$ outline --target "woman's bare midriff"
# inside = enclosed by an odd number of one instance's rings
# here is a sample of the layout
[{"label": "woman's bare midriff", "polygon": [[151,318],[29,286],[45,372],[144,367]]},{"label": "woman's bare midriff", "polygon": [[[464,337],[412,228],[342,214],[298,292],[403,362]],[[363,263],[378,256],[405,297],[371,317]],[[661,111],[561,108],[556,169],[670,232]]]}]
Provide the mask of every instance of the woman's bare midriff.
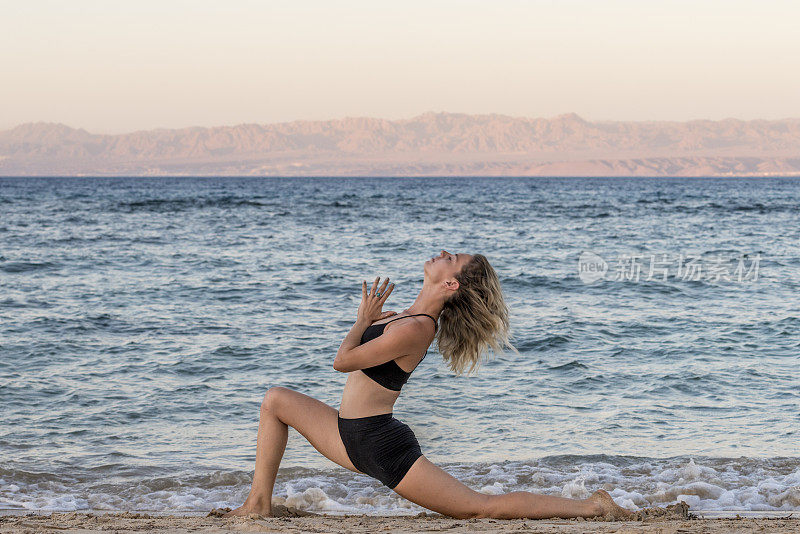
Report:
[{"label": "woman's bare midriff", "polygon": [[394,404],[400,392],[387,389],[375,382],[359,370],[349,373],[344,389],[339,410],[339,415],[344,418],[355,418],[392,412]]},{"label": "woman's bare midriff", "polygon": [[[349,373],[344,389],[338,415],[344,418],[356,418],[392,412],[394,404],[401,392],[385,388],[359,370]],[[404,356],[395,360],[401,368],[414,367],[420,358],[416,357]]]},{"label": "woman's bare midriff", "polygon": [[[401,392],[383,387],[359,370],[349,373],[344,389],[338,414],[343,418],[356,418],[392,412],[394,404]],[[424,356],[417,356],[409,354],[396,358],[395,361],[402,370],[415,369]],[[392,317],[379,322],[372,325],[392,322]],[[393,327],[389,324],[384,332]]]}]

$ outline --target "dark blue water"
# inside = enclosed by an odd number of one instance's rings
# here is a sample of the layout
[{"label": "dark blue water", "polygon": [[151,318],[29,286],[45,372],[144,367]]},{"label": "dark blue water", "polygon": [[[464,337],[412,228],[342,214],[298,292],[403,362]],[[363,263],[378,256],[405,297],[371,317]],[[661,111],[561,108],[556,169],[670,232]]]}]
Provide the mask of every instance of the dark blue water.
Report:
[{"label": "dark blue water", "polygon": [[[520,352],[494,355],[474,376],[455,378],[432,347],[395,406],[395,415],[413,428],[427,457],[480,491],[501,492],[521,489],[574,496],[605,486],[620,504],[636,507],[687,500],[695,509],[800,509],[800,297],[800,179],[757,179],[265,178],[0,178],[0,508],[75,509],[199,510],[240,504],[250,487],[260,401],[269,386],[288,386],[337,407],[346,375],[332,370],[333,356],[356,316],[362,280],[388,276],[397,284],[384,309],[401,311],[412,303],[422,284],[423,262],[441,250],[486,254],[499,274],[511,312],[513,342]],[[276,489],[277,498],[310,510],[404,513],[420,510],[370,478],[336,467],[292,431]],[[605,278],[588,283],[579,274],[579,257],[588,252],[607,261]],[[664,255],[669,276],[646,279],[653,255]],[[700,276],[680,276],[681,258],[695,258],[705,269]],[[630,256],[639,257],[640,279],[625,270]],[[728,277],[704,276],[724,263]],[[735,269],[740,261],[748,270],[738,280]]]}]

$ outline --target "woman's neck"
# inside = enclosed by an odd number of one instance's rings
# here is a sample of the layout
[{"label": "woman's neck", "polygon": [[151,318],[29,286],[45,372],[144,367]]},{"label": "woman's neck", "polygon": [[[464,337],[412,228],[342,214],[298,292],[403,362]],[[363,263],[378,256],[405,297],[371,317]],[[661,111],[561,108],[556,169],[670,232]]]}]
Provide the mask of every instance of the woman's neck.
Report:
[{"label": "woman's neck", "polygon": [[443,297],[433,288],[423,283],[423,287],[413,303],[405,310],[401,314],[409,315],[418,314],[426,314],[432,316],[436,321],[443,308]]}]

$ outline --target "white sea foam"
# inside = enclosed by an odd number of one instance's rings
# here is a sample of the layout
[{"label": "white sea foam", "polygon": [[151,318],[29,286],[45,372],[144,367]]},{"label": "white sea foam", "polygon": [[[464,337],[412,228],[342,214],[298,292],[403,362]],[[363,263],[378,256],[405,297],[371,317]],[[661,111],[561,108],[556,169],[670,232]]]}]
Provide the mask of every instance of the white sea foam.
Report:
[{"label": "white sea foam", "polygon": [[[791,511],[800,507],[800,458],[750,459],[679,458],[669,459],[606,457],[600,462],[594,457],[551,457],[532,462],[511,462],[500,464],[456,464],[443,467],[455,476],[480,492],[495,495],[511,491],[523,490],[575,498],[585,498],[598,488],[607,489],[618,504],[633,509],[657,505],[662,507],[683,500],[694,510],[719,511]],[[200,476],[152,479],[107,484],[103,479],[78,482],[68,477],[61,479],[52,475],[36,475],[6,469],[0,472],[0,508],[50,511],[93,510],[139,510],[165,512],[205,511],[218,507],[235,507],[243,502],[249,490],[249,473],[216,471]],[[320,470],[290,468],[280,471],[273,502],[319,513],[413,514],[425,509],[402,498],[373,479],[341,470]]]}]

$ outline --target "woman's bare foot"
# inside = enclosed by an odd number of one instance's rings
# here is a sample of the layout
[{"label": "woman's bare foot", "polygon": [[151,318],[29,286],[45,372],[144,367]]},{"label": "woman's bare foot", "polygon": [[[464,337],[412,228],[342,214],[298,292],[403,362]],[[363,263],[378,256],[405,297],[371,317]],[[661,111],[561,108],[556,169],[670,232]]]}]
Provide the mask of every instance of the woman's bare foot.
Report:
[{"label": "woman's bare foot", "polygon": [[616,519],[624,519],[629,518],[634,515],[632,512],[616,504],[611,496],[605,490],[599,489],[592,494],[589,498],[589,500],[593,501],[599,505],[601,512],[599,515],[605,516],[610,515]]},{"label": "woman's bare foot", "polygon": [[225,514],[221,517],[232,517],[239,516],[246,517],[253,514],[264,517],[268,517],[271,516],[271,506],[262,502],[251,503],[246,500],[244,504],[237,508],[236,508]]}]

